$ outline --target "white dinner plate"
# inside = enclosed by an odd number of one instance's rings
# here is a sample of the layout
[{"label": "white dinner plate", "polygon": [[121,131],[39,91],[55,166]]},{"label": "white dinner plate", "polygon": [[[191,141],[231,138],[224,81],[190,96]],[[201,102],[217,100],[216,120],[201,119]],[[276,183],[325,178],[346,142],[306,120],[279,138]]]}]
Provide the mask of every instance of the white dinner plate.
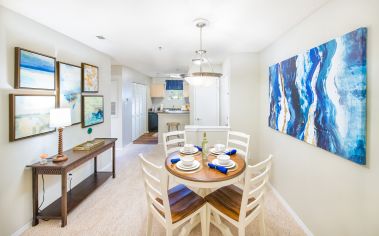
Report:
[{"label": "white dinner plate", "polygon": [[211,162],[216,165],[222,166],[229,169],[233,168],[237,165],[236,164],[233,160],[230,160],[230,163],[227,165],[223,165],[218,162],[218,159],[215,159]]},{"label": "white dinner plate", "polygon": [[218,152],[214,149],[216,148],[210,148],[210,150],[208,150],[212,153],[211,154],[215,155],[219,155],[224,154],[229,151],[231,151],[229,149],[225,149],[225,150],[221,152]]},{"label": "white dinner plate", "polygon": [[194,147],[192,151],[189,152],[185,151],[184,152],[184,147],[180,148],[180,153],[188,155],[194,154],[198,152],[200,150],[198,148]]},{"label": "white dinner plate", "polygon": [[188,171],[190,170],[194,170],[200,167],[200,162],[196,160],[194,160],[194,162],[192,166],[186,166],[182,164],[182,161],[180,161],[176,163],[176,167],[179,169]]}]

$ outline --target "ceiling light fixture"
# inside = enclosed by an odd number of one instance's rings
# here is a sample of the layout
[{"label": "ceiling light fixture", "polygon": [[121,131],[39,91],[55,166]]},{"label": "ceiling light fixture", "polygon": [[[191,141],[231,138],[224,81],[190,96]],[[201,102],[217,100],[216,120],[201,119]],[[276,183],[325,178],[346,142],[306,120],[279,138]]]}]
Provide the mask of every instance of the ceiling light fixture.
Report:
[{"label": "ceiling light fixture", "polygon": [[[196,59],[192,59],[193,64],[198,65],[199,68],[193,72],[188,76],[185,79],[190,85],[195,86],[205,86],[205,87],[213,85],[217,78],[219,78],[223,75],[220,73],[215,73],[209,59],[206,56],[207,51],[203,49],[202,40],[202,31],[205,26],[209,25],[209,21],[204,19],[197,19],[193,22],[195,22],[195,26],[199,28],[200,34],[200,49],[196,51],[195,50],[196,55]],[[209,67],[206,71],[206,66]]]},{"label": "ceiling light fixture", "polygon": [[101,35],[98,35],[95,37],[101,40],[105,40],[106,38],[105,37]]}]

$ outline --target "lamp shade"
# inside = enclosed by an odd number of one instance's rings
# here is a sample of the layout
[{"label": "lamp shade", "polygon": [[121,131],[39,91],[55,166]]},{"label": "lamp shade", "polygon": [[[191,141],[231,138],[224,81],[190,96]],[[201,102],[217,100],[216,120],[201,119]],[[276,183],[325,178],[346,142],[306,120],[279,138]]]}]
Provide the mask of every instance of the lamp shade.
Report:
[{"label": "lamp shade", "polygon": [[53,128],[61,128],[72,125],[71,124],[71,113],[70,108],[57,108],[59,109],[54,109],[50,110],[50,127]]}]

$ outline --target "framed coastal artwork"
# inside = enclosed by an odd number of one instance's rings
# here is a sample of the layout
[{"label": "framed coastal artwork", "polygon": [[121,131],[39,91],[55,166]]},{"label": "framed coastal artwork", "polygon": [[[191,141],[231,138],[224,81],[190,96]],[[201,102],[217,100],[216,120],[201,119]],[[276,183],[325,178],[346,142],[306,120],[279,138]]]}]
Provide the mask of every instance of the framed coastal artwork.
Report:
[{"label": "framed coastal artwork", "polygon": [[55,86],[56,76],[55,72],[56,68],[56,59],[53,57],[17,47],[15,49],[15,89],[28,89],[51,90],[55,90]]},{"label": "framed coastal artwork", "polygon": [[56,108],[56,99],[55,95],[50,95],[14,94],[9,94],[10,112],[10,126],[9,137],[10,141],[14,141],[47,133],[55,131],[55,128],[50,128],[49,124],[50,110]]},{"label": "framed coastal artwork", "polygon": [[61,62],[57,62],[58,86],[58,94],[57,92],[58,106],[61,108],[71,108],[71,119],[73,125],[81,123],[81,67]]},{"label": "framed coastal artwork", "polygon": [[83,128],[94,125],[99,124],[104,122],[104,100],[103,96],[99,95],[83,95],[82,98],[82,126]]},{"label": "framed coastal artwork", "polygon": [[93,93],[97,93],[99,90],[99,74],[98,67],[96,66],[84,63],[82,63],[82,91],[84,92]]},{"label": "framed coastal artwork", "polygon": [[349,160],[362,165],[366,164],[366,84],[367,80],[366,67],[366,52],[367,28],[360,28],[351,32],[274,65],[269,68],[269,93],[270,111],[268,122],[271,128],[328,151]]}]

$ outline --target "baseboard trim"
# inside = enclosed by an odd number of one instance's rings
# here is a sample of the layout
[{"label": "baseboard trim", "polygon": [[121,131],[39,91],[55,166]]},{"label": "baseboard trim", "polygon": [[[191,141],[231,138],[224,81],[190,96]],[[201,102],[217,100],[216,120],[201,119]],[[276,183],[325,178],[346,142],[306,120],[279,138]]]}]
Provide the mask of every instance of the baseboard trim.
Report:
[{"label": "baseboard trim", "polygon": [[310,230],[296,213],[290,206],[287,202],[280,194],[276,189],[276,188],[269,183],[268,185],[269,187],[280,202],[290,214],[298,224],[303,230],[307,236],[314,236],[312,232]]},{"label": "baseboard trim", "polygon": [[27,223],[12,234],[10,235],[13,236],[20,236],[28,229],[32,227],[32,221],[30,221]]}]

